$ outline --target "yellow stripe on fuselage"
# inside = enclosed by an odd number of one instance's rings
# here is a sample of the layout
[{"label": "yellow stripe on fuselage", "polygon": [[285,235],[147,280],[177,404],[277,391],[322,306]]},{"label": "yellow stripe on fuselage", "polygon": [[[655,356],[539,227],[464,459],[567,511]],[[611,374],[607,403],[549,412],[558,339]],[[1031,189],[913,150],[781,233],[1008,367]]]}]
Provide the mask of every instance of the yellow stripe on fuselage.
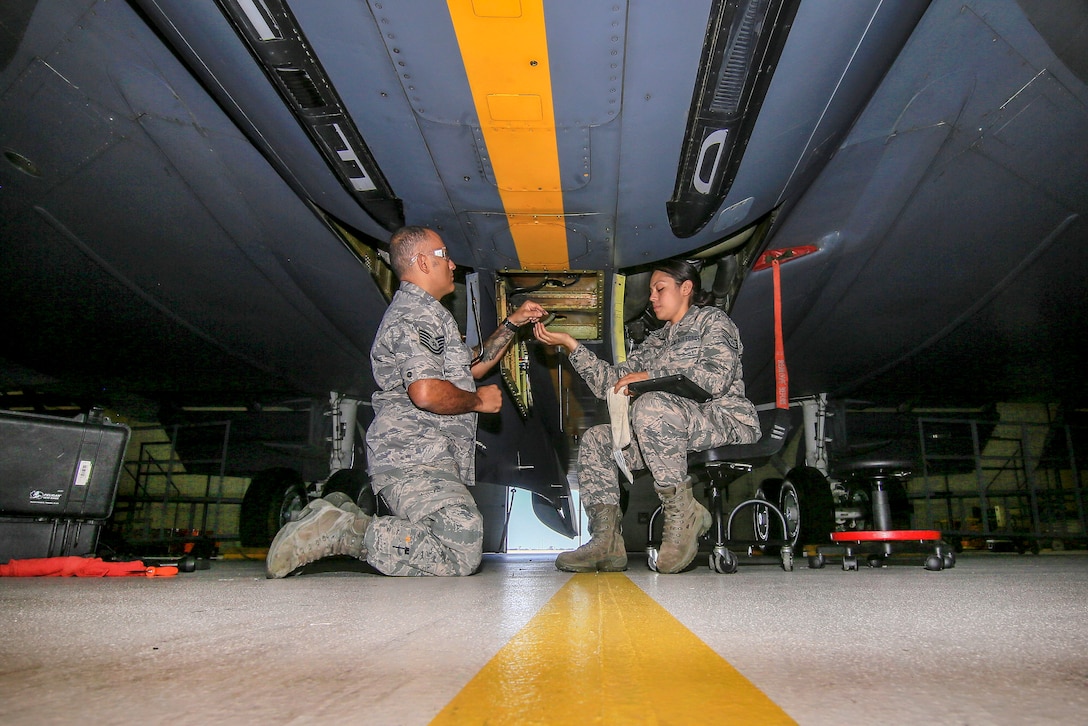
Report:
[{"label": "yellow stripe on fuselage", "polygon": [[621,573],[575,574],[519,633],[514,636],[434,719],[431,724],[680,724],[713,723],[789,724],[795,723],[780,707]]},{"label": "yellow stripe on fuselage", "polygon": [[564,211],[555,124],[549,59],[543,5],[539,0],[447,0],[486,147],[486,157],[492,169],[522,269],[570,269],[565,228],[562,217]]}]

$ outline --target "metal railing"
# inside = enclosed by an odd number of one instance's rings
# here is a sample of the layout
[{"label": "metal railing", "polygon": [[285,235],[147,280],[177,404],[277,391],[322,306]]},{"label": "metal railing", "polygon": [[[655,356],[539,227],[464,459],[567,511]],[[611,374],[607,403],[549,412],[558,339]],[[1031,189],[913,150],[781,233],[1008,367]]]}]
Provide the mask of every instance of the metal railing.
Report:
[{"label": "metal railing", "polygon": [[[173,425],[167,429],[153,425],[132,427],[132,442],[123,469],[114,511],[107,528],[131,549],[186,551],[197,541],[238,541],[238,522],[244,491],[229,492],[226,474],[227,455],[230,438],[230,420],[204,423]],[[178,453],[180,439],[185,451],[184,437],[202,440],[201,452],[209,448],[207,442],[212,442],[210,455],[204,458],[182,458]],[[191,473],[189,466],[203,473]]]},{"label": "metal railing", "polygon": [[1076,452],[1088,450],[1088,429],[1057,424],[918,418],[919,467],[908,485],[908,498],[914,501],[915,527],[937,529],[950,539],[984,541],[991,549],[1006,541],[1022,552],[1025,548],[1083,546],[1087,540],[1084,485]]}]

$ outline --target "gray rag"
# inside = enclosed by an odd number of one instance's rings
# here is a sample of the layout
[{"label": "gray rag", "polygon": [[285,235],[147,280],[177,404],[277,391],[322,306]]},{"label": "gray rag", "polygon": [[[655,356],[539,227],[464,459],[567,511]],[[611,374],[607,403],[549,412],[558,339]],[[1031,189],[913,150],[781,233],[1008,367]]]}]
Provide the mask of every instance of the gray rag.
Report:
[{"label": "gray rag", "polygon": [[610,419],[613,444],[613,456],[620,470],[629,482],[633,484],[633,476],[625,461],[622,450],[631,443],[630,421],[629,414],[629,397],[622,393],[617,393],[610,388],[607,394],[607,401]]}]

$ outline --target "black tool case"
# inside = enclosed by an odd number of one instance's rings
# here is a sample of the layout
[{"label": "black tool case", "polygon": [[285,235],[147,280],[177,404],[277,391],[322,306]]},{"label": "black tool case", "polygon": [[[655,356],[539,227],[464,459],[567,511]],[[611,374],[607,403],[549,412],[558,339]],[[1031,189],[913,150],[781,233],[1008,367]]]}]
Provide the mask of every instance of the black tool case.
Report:
[{"label": "black tool case", "polygon": [[94,551],[101,526],[112,512],[130,433],[128,426],[108,422],[97,413],[73,419],[0,410],[0,564],[15,559],[89,554]]}]

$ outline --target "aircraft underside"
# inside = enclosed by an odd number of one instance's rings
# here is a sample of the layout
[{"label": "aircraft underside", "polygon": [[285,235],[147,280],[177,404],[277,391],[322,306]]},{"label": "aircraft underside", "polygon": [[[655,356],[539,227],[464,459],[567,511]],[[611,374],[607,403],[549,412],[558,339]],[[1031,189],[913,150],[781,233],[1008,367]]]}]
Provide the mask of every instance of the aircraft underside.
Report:
[{"label": "aircraft underside", "polygon": [[[781,256],[783,323],[792,399],[858,399],[900,408],[937,404],[983,406],[1001,400],[1050,401],[1072,412],[1086,399],[1078,338],[1088,303],[1082,280],[1088,261],[1088,129],[1085,63],[1076,50],[1088,13],[1075,3],[815,0],[538,2],[511,0],[312,2],[280,0],[20,0],[0,10],[0,304],[7,333],[0,351],[5,388],[158,415],[216,402],[252,411],[301,396],[325,404],[331,391],[365,403],[374,389],[368,347],[395,284],[383,252],[391,232],[402,224],[426,225],[440,232],[462,274],[450,305],[471,343],[486,335],[522,298],[536,298],[557,316],[551,323],[614,361],[658,323],[646,311],[650,266],[671,256],[698,260],[705,285],[742,330],[747,393],[760,405],[774,399],[772,285],[767,252]],[[604,413],[553,353],[525,339],[503,361],[510,405],[481,427],[484,480],[534,490],[557,529],[572,528],[566,475],[572,439]]]}]

